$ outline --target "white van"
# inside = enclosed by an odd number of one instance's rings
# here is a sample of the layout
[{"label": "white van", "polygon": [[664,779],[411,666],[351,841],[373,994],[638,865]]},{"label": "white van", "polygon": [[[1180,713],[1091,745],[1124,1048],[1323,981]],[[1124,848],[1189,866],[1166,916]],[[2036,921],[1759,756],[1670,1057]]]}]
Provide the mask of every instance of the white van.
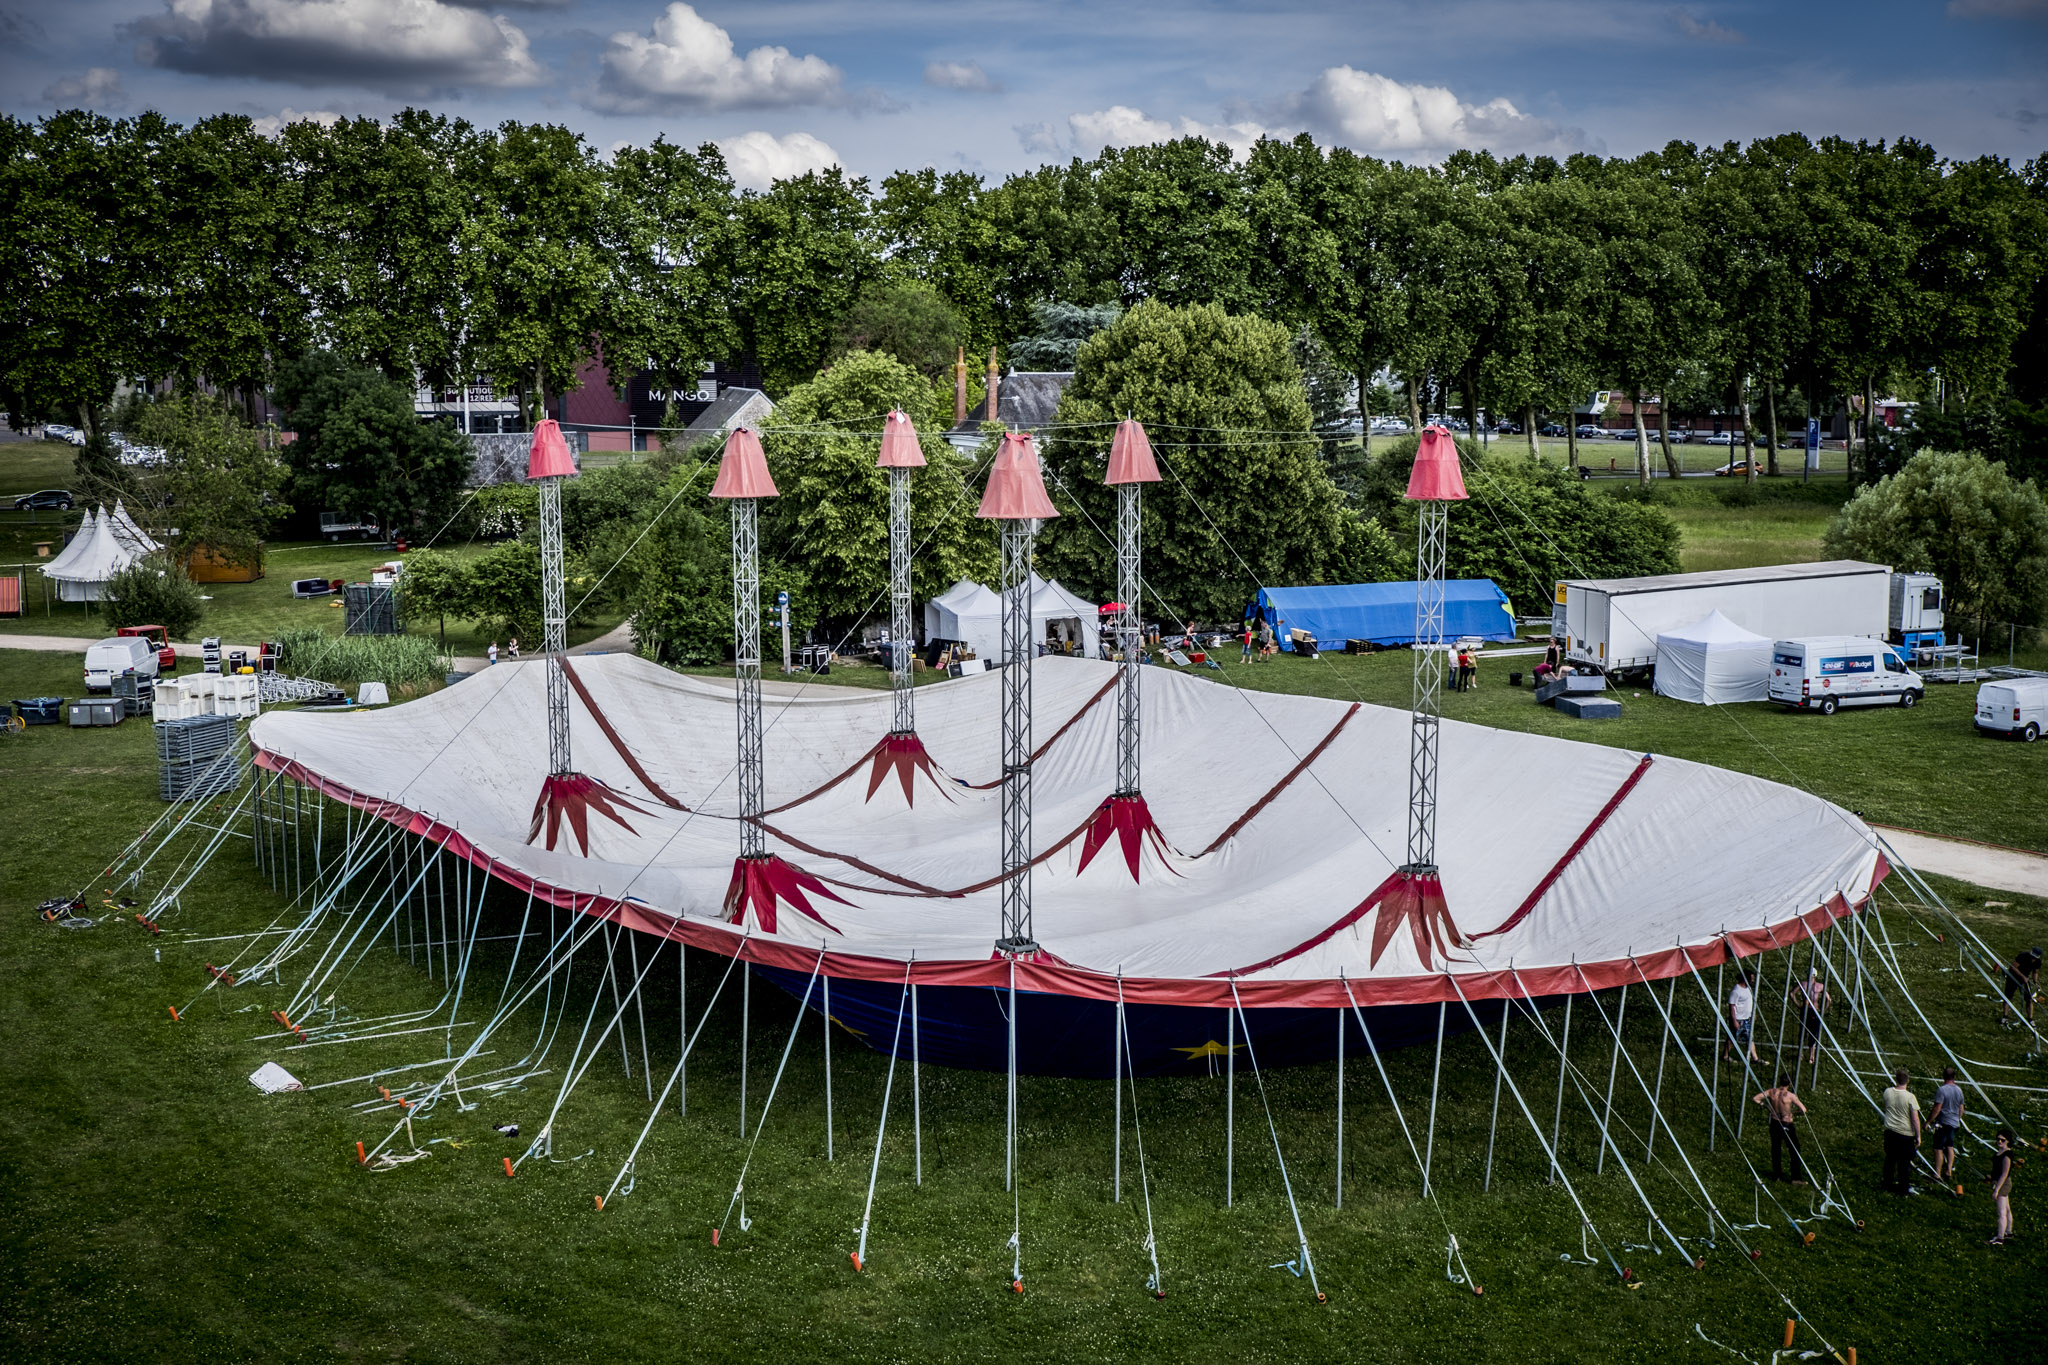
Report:
[{"label": "white van", "polygon": [[1832,715],[1838,707],[1892,703],[1909,707],[1918,703],[1925,691],[1924,679],[1908,667],[1898,651],[1887,643],[1866,637],[1827,637],[1803,640],[1778,641],[1773,644],[1767,697],[1771,702]]},{"label": "white van", "polygon": [[138,679],[159,677],[159,663],[157,649],[150,639],[139,637],[115,637],[102,640],[89,646],[85,655],[85,687],[90,692],[106,692],[111,690],[114,680],[127,670],[134,669]]},{"label": "white van", "polygon": [[1977,694],[1974,724],[1979,730],[2011,736],[2032,743],[2048,726],[2048,678],[2028,677],[1988,682],[1981,685]]}]

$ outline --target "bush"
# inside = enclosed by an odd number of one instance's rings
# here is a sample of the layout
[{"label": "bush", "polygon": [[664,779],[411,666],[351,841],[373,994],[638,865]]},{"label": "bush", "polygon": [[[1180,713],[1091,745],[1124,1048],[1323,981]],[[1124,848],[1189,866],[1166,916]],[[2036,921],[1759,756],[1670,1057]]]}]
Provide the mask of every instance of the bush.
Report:
[{"label": "bush", "polygon": [[162,624],[172,640],[190,639],[204,613],[201,595],[182,567],[165,556],[153,555],[134,563],[114,575],[105,585],[102,602],[110,625],[116,628],[147,624]]},{"label": "bush", "polygon": [[337,636],[312,628],[283,631],[277,638],[280,672],[336,684],[382,681],[394,692],[417,694],[444,681],[445,660],[432,641],[420,636]]}]

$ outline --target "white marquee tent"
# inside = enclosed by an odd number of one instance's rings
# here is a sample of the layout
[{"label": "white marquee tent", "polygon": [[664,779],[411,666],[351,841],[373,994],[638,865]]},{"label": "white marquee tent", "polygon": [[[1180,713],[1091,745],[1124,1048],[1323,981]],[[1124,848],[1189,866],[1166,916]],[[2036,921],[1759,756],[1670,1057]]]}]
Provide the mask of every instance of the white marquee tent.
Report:
[{"label": "white marquee tent", "polygon": [[[925,638],[966,642],[978,657],[995,664],[1002,659],[1001,598],[986,586],[964,579],[947,592],[925,603]],[[1078,642],[1085,657],[1097,656],[1100,631],[1097,607],[1056,582],[1033,575],[1031,582],[1032,637],[1042,643],[1049,635]]]},{"label": "white marquee tent", "polygon": [[1697,622],[1658,634],[1654,690],[1657,694],[1703,705],[1766,700],[1772,640],[1744,629],[1716,610]]},{"label": "white marquee tent", "polygon": [[59,600],[77,602],[100,602],[106,581],[119,571],[160,547],[134,523],[118,502],[112,513],[101,508],[87,514],[71,542],[50,563],[39,566],[39,572],[57,585]]}]

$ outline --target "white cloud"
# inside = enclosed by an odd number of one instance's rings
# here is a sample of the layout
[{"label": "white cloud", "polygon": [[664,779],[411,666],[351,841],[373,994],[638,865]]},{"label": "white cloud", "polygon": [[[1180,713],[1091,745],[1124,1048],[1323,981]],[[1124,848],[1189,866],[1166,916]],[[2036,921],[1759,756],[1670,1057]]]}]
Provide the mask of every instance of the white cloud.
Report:
[{"label": "white cloud", "polygon": [[1721,43],[1741,43],[1746,41],[1746,35],[1740,31],[1720,24],[1710,19],[1705,20],[1699,19],[1682,7],[1672,10],[1671,18],[1673,25],[1681,35],[1691,40]]},{"label": "white cloud", "polygon": [[809,133],[793,132],[779,138],[765,131],[751,131],[717,142],[735,182],[746,188],[764,189],[776,180],[790,178],[841,164],[838,154],[827,144]]},{"label": "white cloud", "polygon": [[1326,69],[1300,95],[1288,102],[1288,110],[1306,127],[1361,152],[1413,160],[1432,160],[1459,149],[1488,149],[1500,154],[1543,153],[1562,155],[1588,149],[1585,133],[1524,113],[1503,97],[1480,104],[1466,103],[1445,87],[1406,84],[1378,74],[1340,66]]},{"label": "white cloud", "polygon": [[301,111],[285,106],[275,115],[252,118],[253,131],[262,136],[274,138],[286,127],[295,123],[310,122],[325,127],[331,127],[342,119],[342,114],[331,110]]},{"label": "white cloud", "polygon": [[940,88],[993,93],[1002,89],[975,60],[962,62],[932,62],[924,68],[924,80],[926,84]]},{"label": "white cloud", "polygon": [[147,64],[200,75],[251,77],[314,85],[354,84],[400,94],[460,86],[517,87],[538,84],[545,74],[531,54],[525,34],[505,18],[433,0],[164,0],[164,14],[136,21],[125,29],[141,39],[137,56]]},{"label": "white cloud", "polygon": [[126,102],[127,96],[118,72],[108,67],[91,67],[81,77],[61,79],[44,89],[43,98],[64,107],[79,107],[102,109],[118,107]]},{"label": "white cloud", "polygon": [[677,2],[654,21],[650,35],[627,32],[613,33],[602,59],[602,70],[592,106],[604,112],[637,113],[684,108],[715,110],[837,103],[842,99],[840,70],[816,55],[795,56],[782,46],[758,46],[741,57],[727,31],[700,16],[689,4]]},{"label": "white cloud", "polygon": [[[1069,116],[1068,122],[1073,150],[1088,155],[1105,148],[1119,148],[1149,144],[1184,137],[1199,137],[1228,145],[1241,153],[1272,130],[1249,120],[1219,125],[1182,117],[1177,124],[1148,116],[1140,110],[1118,104],[1103,110]],[[1026,150],[1033,149],[1027,140]]]}]

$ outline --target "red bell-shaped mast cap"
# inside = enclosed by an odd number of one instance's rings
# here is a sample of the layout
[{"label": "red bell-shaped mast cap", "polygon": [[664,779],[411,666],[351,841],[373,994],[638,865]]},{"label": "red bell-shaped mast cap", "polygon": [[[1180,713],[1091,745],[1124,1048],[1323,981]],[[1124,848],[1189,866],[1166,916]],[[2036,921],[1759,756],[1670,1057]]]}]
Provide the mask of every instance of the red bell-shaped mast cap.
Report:
[{"label": "red bell-shaped mast cap", "polygon": [[528,479],[533,480],[551,477],[575,476],[578,472],[558,422],[553,419],[546,419],[536,424],[530,448]]},{"label": "red bell-shaped mast cap", "polygon": [[1462,477],[1458,454],[1451,433],[1442,426],[1432,425],[1423,429],[1405,496],[1407,500],[1426,501],[1466,500],[1468,496]]},{"label": "red bell-shaped mast cap", "polygon": [[732,429],[725,444],[718,473],[710,493],[713,498],[742,499],[778,496],[778,491],[770,475],[759,438],[751,429],[741,426]]},{"label": "red bell-shaped mast cap", "polygon": [[1133,483],[1160,481],[1161,477],[1146,432],[1140,423],[1128,418],[1118,423],[1113,440],[1105,483],[1111,486]]},{"label": "red bell-shaped mast cap", "polygon": [[1007,432],[1003,436],[989,475],[977,516],[981,518],[1010,520],[1055,517],[1059,514],[1047,495],[1033,436],[1027,432]]},{"label": "red bell-shaped mast cap", "polygon": [[926,461],[922,453],[914,425],[910,417],[899,410],[893,410],[886,416],[877,467],[886,468],[913,468],[925,466]]}]

